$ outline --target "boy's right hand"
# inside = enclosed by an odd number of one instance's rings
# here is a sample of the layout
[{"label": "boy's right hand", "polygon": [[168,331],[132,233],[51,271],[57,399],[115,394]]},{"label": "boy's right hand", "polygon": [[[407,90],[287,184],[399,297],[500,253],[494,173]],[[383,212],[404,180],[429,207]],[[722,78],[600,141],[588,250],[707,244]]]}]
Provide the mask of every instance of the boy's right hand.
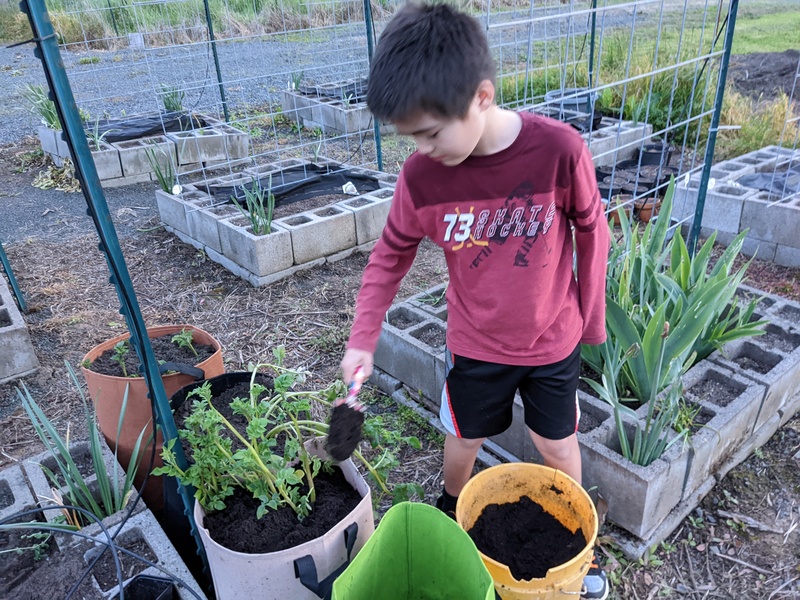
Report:
[{"label": "boy's right hand", "polygon": [[373,353],[361,350],[351,348],[346,350],[340,365],[342,370],[344,383],[349,385],[353,378],[353,375],[357,367],[362,367],[361,376],[365,380],[371,375],[373,368]]}]

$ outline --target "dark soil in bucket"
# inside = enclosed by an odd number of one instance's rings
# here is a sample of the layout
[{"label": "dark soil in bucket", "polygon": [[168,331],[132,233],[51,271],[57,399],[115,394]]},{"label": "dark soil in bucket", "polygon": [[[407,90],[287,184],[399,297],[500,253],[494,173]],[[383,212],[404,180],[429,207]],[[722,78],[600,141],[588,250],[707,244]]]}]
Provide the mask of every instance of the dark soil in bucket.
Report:
[{"label": "dark soil in bucket", "polygon": [[[158,361],[180,363],[193,366],[205,361],[215,353],[214,346],[196,343],[192,344],[197,352],[197,357],[190,349],[180,347],[171,341],[174,334],[171,334],[149,339],[155,356]],[[110,376],[123,377],[124,375],[119,363],[114,358],[114,349],[105,352],[91,363],[88,368],[96,372]],[[126,372],[128,376],[141,376],[139,369],[140,362],[137,355],[132,346],[127,344],[128,351],[125,357]]]},{"label": "dark soil in bucket", "polygon": [[545,577],[549,569],[567,562],[579,554],[588,544],[582,529],[572,533],[536,502],[526,495],[514,503],[487,505],[468,533],[482,553],[509,567],[512,575],[519,581]]},{"label": "dark soil in bucket", "polygon": [[276,511],[269,511],[260,520],[255,517],[260,502],[238,487],[233,495],[226,500],[226,509],[206,516],[203,524],[209,531],[210,536],[218,543],[232,550],[245,553],[270,553],[293,547],[322,536],[345,518],[361,501],[360,495],[347,481],[339,468],[334,468],[332,473],[321,472],[315,477],[316,499],[311,513],[301,522],[290,508],[282,508]]}]

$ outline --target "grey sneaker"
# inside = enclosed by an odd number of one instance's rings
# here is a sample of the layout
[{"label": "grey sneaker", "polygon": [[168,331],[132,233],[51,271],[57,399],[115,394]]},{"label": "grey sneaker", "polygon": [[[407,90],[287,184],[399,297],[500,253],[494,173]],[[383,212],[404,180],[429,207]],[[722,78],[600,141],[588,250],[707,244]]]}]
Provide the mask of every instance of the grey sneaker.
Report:
[{"label": "grey sneaker", "polygon": [[588,572],[583,581],[583,590],[581,596],[582,599],[593,600],[604,600],[608,597],[609,591],[609,586],[606,574],[600,567],[597,560],[597,554],[595,552]]}]

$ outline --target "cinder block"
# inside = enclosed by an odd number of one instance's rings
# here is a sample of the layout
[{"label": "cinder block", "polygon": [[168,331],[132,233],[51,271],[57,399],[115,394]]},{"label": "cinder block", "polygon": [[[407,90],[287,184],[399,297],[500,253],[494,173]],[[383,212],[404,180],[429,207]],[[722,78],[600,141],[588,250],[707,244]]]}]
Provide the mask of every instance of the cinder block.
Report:
[{"label": "cinder block", "polygon": [[616,424],[609,422],[587,436],[579,437],[583,462],[583,485],[587,488],[597,487],[599,493],[607,500],[609,508],[608,519],[640,538],[646,537],[661,524],[680,502],[687,466],[688,453],[678,443],[671,446],[664,455],[645,467],[638,466],[623,458],[619,451],[619,443]]},{"label": "cinder block", "polygon": [[213,128],[202,128],[195,130],[171,133],[167,133],[166,137],[175,144],[177,160],[177,165],[185,165],[210,161],[225,160],[227,156],[224,133]]},{"label": "cinder block", "polygon": [[221,246],[215,249],[257,277],[267,276],[289,268],[293,265],[292,234],[277,223],[272,222],[271,233],[264,235],[254,235],[248,219],[242,216],[238,216],[219,221],[218,233]]},{"label": "cinder block", "polygon": [[224,134],[225,150],[225,161],[230,161],[233,159],[244,159],[249,156],[250,138],[248,134],[228,124],[222,124],[216,125],[215,129]]},{"label": "cinder block", "polygon": [[186,234],[190,234],[190,227],[187,217],[187,213],[196,210],[202,206],[208,206],[212,199],[211,195],[192,189],[188,189],[188,185],[180,195],[173,195],[161,190],[155,191],[157,204],[162,223]]},{"label": "cinder block", "polygon": [[151,174],[149,173],[144,173],[142,174],[103,180],[101,183],[103,188],[109,189],[110,188],[114,188],[152,181]]},{"label": "cinder block", "polygon": [[721,481],[732,469],[747,459],[754,450],[764,445],[774,434],[780,425],[780,414],[774,414],[757,428],[755,432],[743,442],[739,449],[724,463],[717,469],[716,476],[717,481]]},{"label": "cinder block", "polygon": [[177,165],[175,144],[164,136],[154,136],[149,137],[113,143],[112,146],[118,150],[123,174],[126,177],[133,175],[149,174],[154,171],[148,158],[148,153],[151,149],[155,154],[155,159],[164,166],[169,159],[173,166]]},{"label": "cinder block", "polygon": [[[795,246],[783,245],[777,244],[773,261],[777,264],[781,266],[793,268],[800,268],[800,248]],[[799,240],[794,242],[797,244]],[[800,219],[800,214],[797,215]]]},{"label": "cinder block", "polygon": [[446,320],[447,310],[446,295],[447,283],[443,283],[423,291],[408,298],[407,303],[442,320]]},{"label": "cinder block", "polygon": [[191,205],[187,202],[186,211],[186,217],[189,235],[202,244],[217,251],[221,251],[220,230],[220,221],[239,214],[236,208],[232,205],[215,203],[210,197],[206,199],[191,200]]},{"label": "cinder block", "polygon": [[[159,525],[152,513],[148,510],[144,510],[129,519],[116,539],[120,543],[144,543],[157,558],[153,562],[176,579],[181,581],[182,585],[177,586],[177,597],[183,600],[195,599],[199,598],[204,600],[206,597],[175,548]],[[92,535],[98,541],[93,544],[90,542],[82,543],[81,548],[85,551],[84,558],[88,564],[104,546],[105,536],[94,533]],[[109,599],[119,597],[119,585],[101,587],[93,577],[93,584],[103,597]],[[146,567],[141,574],[165,577],[165,573],[154,567]],[[133,576],[129,574],[124,574],[123,589],[130,584]]]},{"label": "cinder block", "polygon": [[390,210],[393,194],[391,190],[382,189],[350,200],[342,201],[336,204],[346,210],[350,210],[354,213],[357,243],[360,245],[378,239],[381,234]]},{"label": "cinder block", "polygon": [[28,487],[24,474],[20,465],[16,465],[6,468],[0,472],[0,521],[9,517],[27,508],[35,505],[35,501]]},{"label": "cinder block", "polygon": [[793,397],[789,398],[779,412],[780,416],[780,422],[779,426],[783,426],[797,414],[800,409],[800,391],[799,389]]},{"label": "cinder block", "polygon": [[788,355],[775,350],[768,349],[751,339],[733,341],[723,346],[722,350],[713,353],[708,359],[763,385],[766,389],[764,399],[756,420],[754,430],[758,429],[768,420],[773,417],[796,392],[800,385],[800,370],[798,362],[800,358],[800,348]]},{"label": "cinder block", "polygon": [[[686,399],[695,402],[712,413],[714,417],[698,431],[691,434],[688,444],[689,454],[689,467],[683,497],[690,495],[715,473],[719,466],[727,461],[753,432],[756,419],[764,397],[765,387],[708,361],[701,361],[683,376]],[[719,386],[724,392],[733,396],[727,403],[720,397],[709,395],[709,384]]]},{"label": "cinder block", "polygon": [[42,125],[37,127],[37,132],[43,152],[52,155],[58,156],[57,132],[50,128]]},{"label": "cinder block", "polygon": [[[348,103],[347,98],[341,99],[322,96],[304,94],[300,91],[284,90],[281,104],[283,114],[288,118],[310,128],[318,127],[326,131],[348,135],[373,129],[373,117],[365,102]],[[380,128],[382,134],[394,133],[394,128],[391,124],[385,123]]]},{"label": "cinder block", "polygon": [[[63,484],[63,478],[54,457],[48,450],[24,461],[22,467],[33,491],[35,499],[41,507],[52,503],[60,504],[56,500],[52,482],[48,478],[43,469],[44,466]],[[86,472],[82,473],[84,481],[96,500],[100,498],[96,474],[93,470],[89,442],[76,442],[70,446],[70,454],[77,465],[86,464]],[[103,460],[109,478],[114,478],[114,473],[117,473],[117,481],[122,481],[125,477],[125,472],[106,445],[101,441]],[[103,519],[104,527],[116,526],[125,516],[126,511],[124,510]],[[56,534],[57,543],[62,548],[76,544],[79,540],[71,536]],[[87,535],[97,535],[103,530],[96,521],[83,527],[81,531]],[[55,522],[60,512],[53,510],[45,511],[45,517],[49,523]],[[67,501],[68,487],[63,486],[56,491]],[[140,500],[137,504],[135,512],[139,512],[144,509],[144,502]]]},{"label": "cinder block", "polygon": [[[420,319],[417,323],[404,329],[399,329],[385,320],[374,358],[375,366],[399,380],[415,392],[421,394],[431,401],[431,410],[438,410],[443,383],[443,349],[433,348],[421,340],[422,334],[428,328],[435,328],[442,336],[445,330],[441,325],[410,307],[406,306],[395,311],[406,309],[409,315],[414,315]],[[437,376],[437,358],[442,361],[440,376]],[[390,311],[390,315],[398,315]]]},{"label": "cinder block", "polygon": [[741,228],[749,228],[748,236],[757,239],[771,242],[781,246],[796,248],[800,247],[797,224],[800,220],[800,207],[792,203],[773,203],[764,199],[764,195],[758,194],[751,194],[744,205],[741,215]]},{"label": "cinder block", "polygon": [[0,384],[35,372],[39,367],[39,362],[29,336],[27,326],[17,307],[4,277],[0,276]]},{"label": "cinder block", "polygon": [[275,222],[283,228],[291,232],[292,249],[295,264],[306,263],[346,249],[356,245],[356,233],[355,218],[353,212],[334,205],[329,206],[276,220]]}]

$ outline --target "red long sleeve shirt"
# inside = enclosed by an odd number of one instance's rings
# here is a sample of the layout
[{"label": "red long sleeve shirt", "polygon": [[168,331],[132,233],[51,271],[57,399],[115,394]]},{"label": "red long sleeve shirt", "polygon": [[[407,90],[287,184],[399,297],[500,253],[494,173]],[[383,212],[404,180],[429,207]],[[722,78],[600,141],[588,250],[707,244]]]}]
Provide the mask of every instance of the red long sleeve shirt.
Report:
[{"label": "red long sleeve shirt", "polygon": [[503,151],[487,156],[471,156],[458,166],[448,167],[417,153],[409,157],[400,174],[387,223],[364,272],[348,347],[374,352],[381,330],[381,323],[415,257],[418,245],[426,235],[444,250],[450,279],[446,294],[448,308],[447,345],[453,353],[480,360],[511,365],[546,365],[565,359],[579,342],[597,345],[605,340],[605,278],[610,236],[600,200],[591,154],[579,134],[566,124],[531,114],[522,114],[522,129],[514,143]]}]

